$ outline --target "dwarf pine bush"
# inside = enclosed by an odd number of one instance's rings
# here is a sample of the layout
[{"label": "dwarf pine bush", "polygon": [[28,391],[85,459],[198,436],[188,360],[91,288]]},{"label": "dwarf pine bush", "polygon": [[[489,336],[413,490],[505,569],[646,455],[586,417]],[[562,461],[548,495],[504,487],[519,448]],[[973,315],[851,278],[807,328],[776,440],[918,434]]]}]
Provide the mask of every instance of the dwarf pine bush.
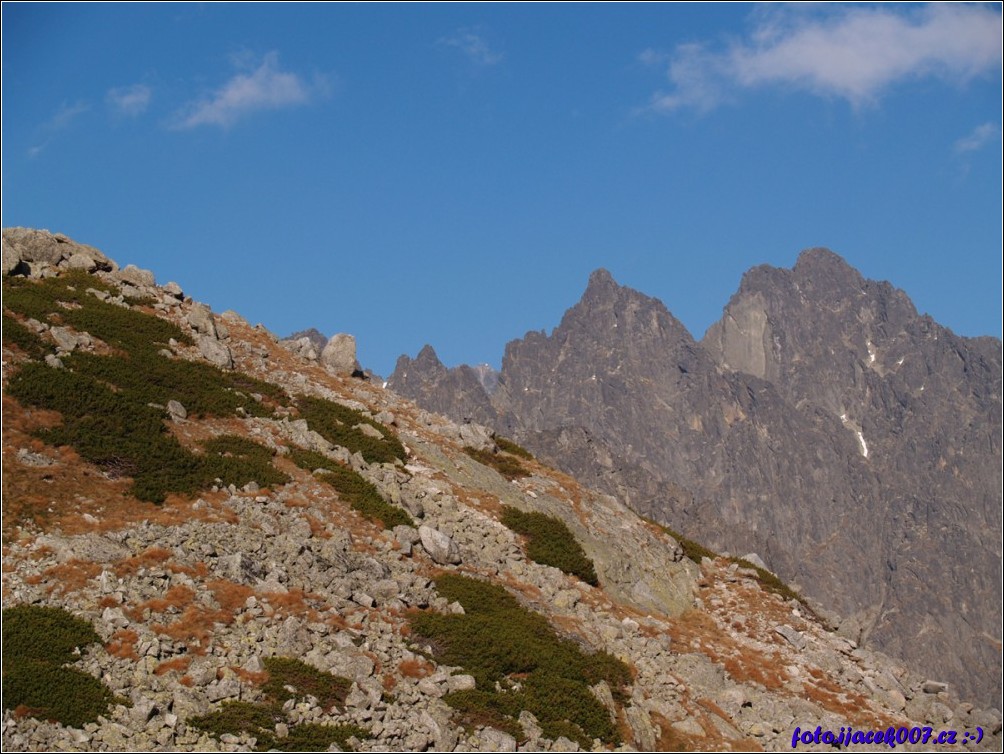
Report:
[{"label": "dwarf pine bush", "polygon": [[577,643],[557,635],[544,617],[525,608],[501,586],[454,574],[445,574],[435,581],[438,593],[449,601],[458,601],[466,610],[463,615],[420,612],[410,618],[413,631],[431,643],[437,662],[462,667],[476,679],[476,689],[451,694],[444,698],[471,724],[487,724],[508,731],[518,730],[516,722],[521,709],[535,714],[548,738],[564,735],[591,749],[594,737],[611,746],[621,742],[607,710],[591,693],[588,687],[604,680],[617,692],[632,682],[630,670],[625,664],[606,652],[585,653]]}]

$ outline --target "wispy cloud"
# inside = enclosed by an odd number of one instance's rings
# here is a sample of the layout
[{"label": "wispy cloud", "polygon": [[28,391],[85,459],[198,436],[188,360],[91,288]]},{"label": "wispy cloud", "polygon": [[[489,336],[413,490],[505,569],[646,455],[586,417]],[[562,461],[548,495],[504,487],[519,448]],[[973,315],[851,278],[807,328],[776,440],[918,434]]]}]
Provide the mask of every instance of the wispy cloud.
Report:
[{"label": "wispy cloud", "polygon": [[461,28],[454,34],[448,37],[443,37],[437,40],[438,44],[455,48],[464,53],[471,62],[479,66],[491,66],[500,63],[504,58],[504,54],[493,50],[477,29]]},{"label": "wispy cloud", "polygon": [[30,147],[27,152],[29,158],[34,158],[46,148],[54,135],[69,128],[76,119],[90,109],[90,104],[82,100],[72,103],[63,103],[53,116],[36,128],[36,133],[39,137],[39,143]]},{"label": "wispy cloud", "polygon": [[1000,135],[1000,127],[995,123],[989,122],[978,126],[971,132],[954,143],[954,152],[961,154],[978,151],[995,139],[999,139]]},{"label": "wispy cloud", "polygon": [[276,110],[307,104],[324,89],[323,80],[307,83],[297,74],[280,70],[278,53],[273,51],[265,55],[260,65],[252,70],[238,73],[209,96],[189,104],[178,115],[174,127],[184,129],[207,125],[228,128],[242,118],[255,112],[265,110]]},{"label": "wispy cloud", "polygon": [[[746,38],[730,43],[725,49],[713,50],[707,43],[680,44],[669,58],[667,73],[672,89],[654,93],[647,109],[665,112],[689,107],[705,112],[737,96],[740,91],[770,86],[807,91],[815,95],[843,98],[856,107],[875,103],[892,85],[912,78],[935,77],[960,83],[1001,66],[1002,16],[994,7],[953,3],[901,9],[888,6],[780,6],[754,12],[752,29]],[[657,63],[659,53],[648,49],[638,56],[642,63]]]},{"label": "wispy cloud", "polygon": [[148,107],[152,98],[152,89],[148,86],[141,84],[112,88],[106,93],[105,102],[115,112],[120,115],[134,117],[142,114]]}]

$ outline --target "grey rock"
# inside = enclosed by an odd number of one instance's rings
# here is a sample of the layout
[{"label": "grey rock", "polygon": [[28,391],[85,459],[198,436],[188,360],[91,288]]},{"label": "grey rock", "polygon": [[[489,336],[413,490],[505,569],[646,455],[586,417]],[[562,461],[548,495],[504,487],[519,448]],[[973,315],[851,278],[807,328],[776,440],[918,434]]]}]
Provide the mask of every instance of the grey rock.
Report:
[{"label": "grey rock", "polygon": [[61,234],[53,234],[48,231],[24,228],[6,228],[2,230],[3,244],[3,270],[5,275],[19,270],[22,266],[32,268],[38,265],[56,267],[62,261],[79,254],[89,257],[95,264],[94,269],[109,271],[117,269],[117,265],[111,260],[95,248],[75,242]]},{"label": "grey rock", "polygon": [[161,287],[163,292],[172,298],[180,301],[184,299],[184,295],[183,290],[179,284],[173,281],[171,281]]},{"label": "grey rock", "polygon": [[466,446],[479,450],[490,450],[495,448],[495,444],[492,430],[482,425],[473,423],[465,423],[459,426],[459,433],[461,442]]},{"label": "grey rock", "polygon": [[190,326],[198,333],[217,339],[218,337],[217,328],[212,311],[207,305],[200,303],[196,303],[192,307],[187,316],[187,320]]},{"label": "grey rock", "polygon": [[780,635],[790,644],[798,650],[803,650],[807,643],[805,637],[799,632],[790,626],[784,625],[779,625],[774,628],[775,632]]},{"label": "grey rock", "polygon": [[459,564],[461,560],[459,548],[451,537],[428,525],[424,525],[419,528],[419,534],[422,545],[433,561],[439,564]]},{"label": "grey rock", "polygon": [[168,401],[166,408],[169,415],[173,421],[183,420],[187,418],[187,409],[178,401],[173,399]]},{"label": "grey rock", "polygon": [[136,287],[153,287],[155,284],[155,277],[151,271],[142,269],[130,264],[114,273],[114,277],[122,282],[129,284]]},{"label": "grey rock", "polygon": [[198,337],[198,346],[201,353],[210,363],[222,369],[232,369],[234,365],[232,355],[229,347],[217,340],[211,336],[202,335]]},{"label": "grey rock", "polygon": [[645,710],[638,706],[633,705],[625,709],[625,716],[636,742],[642,751],[657,751],[658,735],[649,715]]},{"label": "grey rock", "polygon": [[476,688],[476,681],[474,677],[470,675],[462,674],[451,676],[447,679],[447,688],[450,693],[472,690]]},{"label": "grey rock", "polygon": [[339,374],[351,374],[360,367],[356,359],[356,344],[354,336],[348,334],[341,333],[331,336],[320,355],[320,362],[329,369]]},{"label": "grey rock", "polygon": [[517,752],[517,742],[515,738],[508,734],[494,728],[486,728],[479,734],[480,742],[479,751],[502,752]]}]

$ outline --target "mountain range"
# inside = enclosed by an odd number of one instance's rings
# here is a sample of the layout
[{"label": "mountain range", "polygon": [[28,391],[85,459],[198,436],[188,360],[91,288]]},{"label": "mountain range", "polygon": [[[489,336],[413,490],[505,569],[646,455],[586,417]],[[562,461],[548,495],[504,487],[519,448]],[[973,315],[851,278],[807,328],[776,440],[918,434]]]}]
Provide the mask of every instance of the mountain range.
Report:
[{"label": "mountain range", "polygon": [[[837,479],[830,458],[843,457],[855,486],[893,445],[837,385],[816,385],[848,418],[789,401],[772,382],[721,365],[655,302],[599,273],[558,331],[511,345],[500,376],[483,367],[446,370],[427,348],[418,362],[471,411],[513,433],[429,411],[359,369],[352,335],[303,333],[284,341],[232,311],[217,313],[150,271],[116,263],[96,248],[47,231],[12,227],[3,231],[3,751],[400,751],[829,750],[839,734],[845,745],[927,750],[943,731],[953,731],[962,750],[1001,750],[1000,709],[918,664],[877,651],[861,620],[840,620],[783,578],[782,542],[810,536],[829,516],[818,490]],[[799,370],[776,319],[744,314],[735,300],[734,322],[717,337],[728,360],[749,359],[768,375]],[[768,548],[740,515],[762,473],[779,485],[799,465],[819,475],[802,481],[804,510],[778,513],[775,548]],[[654,478],[660,460],[611,434],[626,412],[639,427],[667,425],[682,452],[681,471],[715,460],[708,488]],[[865,332],[861,393],[880,389],[869,374],[902,358],[876,330]],[[729,512],[756,551],[718,552],[732,533],[704,526],[717,511]],[[946,433],[939,453],[965,473],[975,473],[965,431]],[[936,378],[929,373],[922,395],[960,386],[947,354]],[[560,396],[529,359],[551,354],[568,389]],[[772,321],[762,352],[735,345],[761,319]],[[663,404],[631,407],[629,396],[651,382],[663,390]],[[550,425],[548,414],[594,411],[593,424]],[[897,550],[897,571],[923,567],[907,560],[929,541]],[[732,402],[691,407],[685,402],[729,390]],[[977,369],[972,346],[932,326],[932,334],[956,344]],[[929,510],[927,524],[950,534],[951,518]],[[858,488],[849,483],[827,494],[847,506]],[[935,429],[910,425],[904,417],[901,432],[918,439]],[[520,399],[550,401],[524,419]],[[986,438],[985,417],[972,415],[970,432]],[[547,453],[534,453],[513,439],[516,431]],[[626,358],[659,358],[638,373]],[[841,563],[847,579],[860,572],[851,559]],[[581,478],[559,465],[584,464]],[[972,620],[978,607],[957,605]],[[592,365],[570,358],[585,350]]]},{"label": "mountain range", "polygon": [[496,389],[488,393],[468,366],[446,369],[428,345],[414,358],[400,357],[388,387],[456,420],[478,422],[513,437],[551,464],[622,500],[639,513],[725,552],[757,554],[772,570],[837,615],[840,633],[913,663],[987,702],[1001,699],[1001,340],[992,337],[962,338],[917,311],[906,294],[887,283],[867,280],[832,251],[816,248],[802,252],[792,270],[761,266],[747,271],[722,316],[698,342],[659,300],[617,284],[605,269],[593,272],[583,295],[551,333],[531,332],[507,345]]}]

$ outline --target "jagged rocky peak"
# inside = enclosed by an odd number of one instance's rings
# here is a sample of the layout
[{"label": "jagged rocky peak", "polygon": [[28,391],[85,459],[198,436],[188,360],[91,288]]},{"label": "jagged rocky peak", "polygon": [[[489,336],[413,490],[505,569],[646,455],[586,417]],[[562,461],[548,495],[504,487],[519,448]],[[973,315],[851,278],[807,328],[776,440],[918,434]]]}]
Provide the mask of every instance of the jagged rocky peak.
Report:
[{"label": "jagged rocky peak", "polygon": [[[436,402],[426,404],[436,377],[423,386],[419,374],[404,393],[433,409],[458,418],[457,404],[473,395],[494,411],[496,428],[573,475],[586,479],[648,516],[731,552],[757,551],[781,575],[842,616],[845,635],[893,652],[912,664],[949,679],[984,701],[1000,695],[1000,602],[978,596],[1000,593],[1001,463],[1001,346],[999,338],[960,338],[916,310],[907,295],[886,282],[868,280],[831,250],[817,248],[804,251],[790,270],[764,265],[749,270],[718,321],[697,344],[660,301],[618,284],[606,270],[594,271],[582,299],[567,311],[553,333],[533,332],[506,345],[498,391],[489,398],[472,382],[467,396],[439,389]],[[914,641],[917,626],[923,626],[924,642]]]},{"label": "jagged rocky peak", "polygon": [[462,421],[471,421],[483,424],[493,424],[496,417],[489,395],[483,382],[485,375],[476,368],[464,365],[449,369],[441,361],[432,346],[427,343],[413,360],[405,354],[399,357],[394,371],[387,381],[387,388],[409,397],[420,395],[422,405],[429,410],[455,417]]}]

